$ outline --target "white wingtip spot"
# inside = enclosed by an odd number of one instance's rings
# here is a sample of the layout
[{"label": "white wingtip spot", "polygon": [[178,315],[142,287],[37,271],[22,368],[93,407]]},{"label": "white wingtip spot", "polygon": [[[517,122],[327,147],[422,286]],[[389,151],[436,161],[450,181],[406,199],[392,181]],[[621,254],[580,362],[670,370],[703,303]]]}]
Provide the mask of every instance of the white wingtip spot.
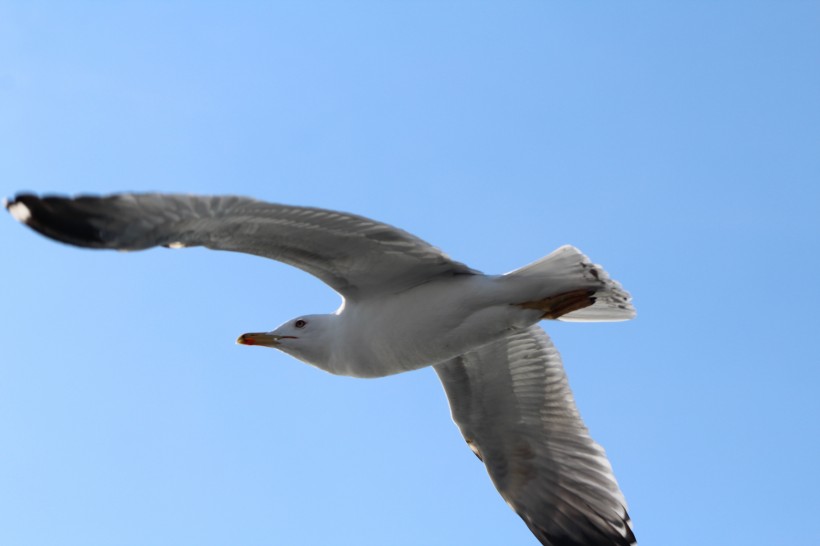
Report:
[{"label": "white wingtip spot", "polygon": [[8,210],[13,217],[19,222],[26,223],[31,217],[31,212],[23,203],[19,202],[15,202],[8,206]]},{"label": "white wingtip spot", "polygon": [[184,243],[180,242],[172,242],[167,245],[168,248],[175,249],[185,248],[186,246]]}]

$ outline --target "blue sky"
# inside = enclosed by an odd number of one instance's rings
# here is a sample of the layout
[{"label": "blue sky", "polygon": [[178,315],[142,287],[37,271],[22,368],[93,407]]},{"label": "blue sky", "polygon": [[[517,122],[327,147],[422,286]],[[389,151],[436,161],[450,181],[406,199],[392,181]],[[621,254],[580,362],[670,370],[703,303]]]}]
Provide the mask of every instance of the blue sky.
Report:
[{"label": "blue sky", "polygon": [[[581,413],[612,461],[642,545],[819,543],[820,375],[816,345],[820,235],[820,5],[816,2],[633,2],[604,5],[538,2],[2,2],[0,13],[0,194],[26,190],[67,194],[149,190],[234,194],[360,213],[410,230],[472,266],[493,273],[509,271],[568,243],[578,246],[633,292],[639,319],[623,324],[544,324],[563,355]],[[236,335],[274,326],[297,314],[335,310],[339,297],[318,281],[286,266],[253,257],[195,249],[124,254],[78,250],[46,240],[1,217],[3,303],[0,380],[0,544],[30,545],[419,544],[530,545],[536,541],[505,504],[451,422],[444,393],[430,369],[374,381],[332,377],[274,351],[235,346]]]}]

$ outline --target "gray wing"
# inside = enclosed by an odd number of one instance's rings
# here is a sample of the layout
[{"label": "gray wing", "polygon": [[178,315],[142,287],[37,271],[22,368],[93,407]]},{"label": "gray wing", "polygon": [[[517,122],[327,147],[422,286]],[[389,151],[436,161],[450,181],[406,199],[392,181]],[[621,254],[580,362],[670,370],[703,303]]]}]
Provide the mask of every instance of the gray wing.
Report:
[{"label": "gray wing", "polygon": [[559,354],[544,331],[537,325],[527,330],[435,366],[449,400],[453,417],[468,444],[484,463],[498,491],[544,545],[579,546],[617,546],[635,544],[625,503],[604,450],[592,440],[575,406]]},{"label": "gray wing", "polygon": [[41,234],[65,243],[84,247],[129,250],[139,250],[161,245],[173,247],[196,246],[247,253],[274,259],[297,267],[321,279],[341,294],[348,297],[385,290],[395,290],[421,283],[433,276],[476,273],[463,264],[453,261],[441,251],[405,231],[359,216],[329,210],[273,204],[242,197],[157,194],[118,194],[100,197],[84,196],[73,198],[21,194],[5,205],[13,215]]}]

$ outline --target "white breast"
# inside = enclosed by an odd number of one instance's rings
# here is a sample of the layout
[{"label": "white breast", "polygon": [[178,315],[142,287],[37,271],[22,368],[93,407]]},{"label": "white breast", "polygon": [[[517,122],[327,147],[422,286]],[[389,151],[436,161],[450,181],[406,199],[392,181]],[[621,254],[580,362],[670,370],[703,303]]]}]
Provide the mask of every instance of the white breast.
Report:
[{"label": "white breast", "polygon": [[524,328],[537,320],[537,314],[511,305],[509,290],[498,277],[478,276],[456,277],[423,285],[399,294],[360,301],[348,301],[340,316],[340,325],[330,366],[332,373],[360,377],[379,377],[416,369],[443,361],[500,338],[512,328]]}]

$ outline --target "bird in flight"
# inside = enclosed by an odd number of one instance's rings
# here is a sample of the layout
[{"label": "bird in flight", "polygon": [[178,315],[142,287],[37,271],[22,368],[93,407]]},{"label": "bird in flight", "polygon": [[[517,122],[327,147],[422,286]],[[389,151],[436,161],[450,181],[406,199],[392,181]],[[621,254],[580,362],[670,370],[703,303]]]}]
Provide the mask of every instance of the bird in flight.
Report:
[{"label": "bird in flight", "polygon": [[576,408],[558,351],[538,323],[543,319],[569,321],[622,321],[636,316],[629,294],[602,269],[573,246],[563,246],[540,260],[503,275],[486,275],[452,259],[435,247],[402,230],[361,216],[330,210],[274,204],[244,197],[125,193],[102,196],[61,197],[20,194],[5,204],[11,215],[35,231],[63,243],[97,249],[140,250],[158,246],[177,248],[196,246],[253,254],[296,266],[324,281],[342,297],[342,305],[334,313],[302,315],[287,321],[272,331],[242,334],[236,343],[276,348],[308,364],[333,374],[367,378],[379,377],[432,366],[444,386],[454,420],[471,450],[484,464],[496,488],[542,544],[558,546],[624,546],[636,543],[624,499],[603,449],[593,441]]}]

